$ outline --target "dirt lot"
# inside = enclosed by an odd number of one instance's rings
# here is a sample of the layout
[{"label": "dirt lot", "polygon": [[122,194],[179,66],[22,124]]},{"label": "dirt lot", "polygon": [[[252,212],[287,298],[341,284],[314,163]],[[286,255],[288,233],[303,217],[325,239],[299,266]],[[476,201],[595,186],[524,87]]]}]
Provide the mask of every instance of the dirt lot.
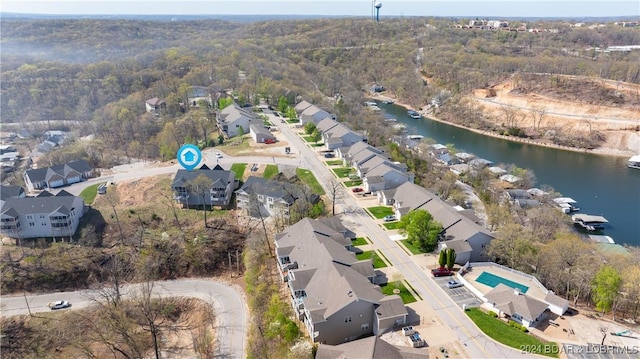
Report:
[{"label": "dirt lot", "polygon": [[610,81],[599,81],[563,76],[561,81],[567,82],[562,85],[551,85],[552,81],[547,77],[529,78],[524,86],[521,79],[514,79],[497,84],[487,89],[481,89],[474,91],[472,98],[480,105],[485,113],[490,114],[496,124],[504,124],[505,108],[517,109],[519,117],[517,125],[522,128],[534,128],[533,111],[544,110],[545,114],[538,127],[549,129],[553,128],[572,133],[598,131],[606,136],[605,144],[593,152],[599,153],[626,156],[636,153],[640,150],[640,85]]}]

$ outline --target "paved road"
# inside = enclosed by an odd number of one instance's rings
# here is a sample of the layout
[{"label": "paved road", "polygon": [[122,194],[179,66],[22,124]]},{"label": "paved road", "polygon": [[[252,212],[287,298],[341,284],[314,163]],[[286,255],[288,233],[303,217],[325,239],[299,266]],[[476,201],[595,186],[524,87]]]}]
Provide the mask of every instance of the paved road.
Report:
[{"label": "paved road", "polygon": [[[432,306],[441,323],[447,323],[457,338],[465,347],[468,353],[467,357],[476,358],[527,358],[536,357],[529,354],[525,354],[497,343],[483,334],[473,323],[462,310],[438,285],[430,276],[429,269],[421,268],[413,261],[409,255],[390,239],[385,231],[370,217],[363,211],[350,211],[344,215],[348,221],[359,225],[358,232],[363,233],[370,238],[375,249],[382,251],[392,264],[414,288],[421,297]],[[290,144],[301,152],[303,166],[313,171],[318,180],[328,193],[328,185],[335,178],[319,157],[289,126],[279,125],[281,132],[287,137]],[[358,201],[343,188],[344,194],[342,201],[337,207],[341,209],[359,208]]]},{"label": "paved road", "polygon": [[[198,279],[182,279],[180,280],[154,282],[153,293],[159,296],[168,297],[190,297],[199,299],[211,305],[216,315],[216,341],[214,358],[233,358],[244,359],[248,324],[248,309],[244,299],[237,290],[226,284],[210,280]],[[24,296],[2,296],[0,300],[2,308],[1,315],[5,317],[24,314],[28,314],[27,302],[32,313],[50,311],[46,304],[59,300],[68,300],[72,305],[71,309],[86,308],[92,304],[97,296],[96,292],[91,290],[71,291],[26,296],[26,303]],[[123,293],[131,293],[137,290],[137,285],[128,285],[123,288]]]}]

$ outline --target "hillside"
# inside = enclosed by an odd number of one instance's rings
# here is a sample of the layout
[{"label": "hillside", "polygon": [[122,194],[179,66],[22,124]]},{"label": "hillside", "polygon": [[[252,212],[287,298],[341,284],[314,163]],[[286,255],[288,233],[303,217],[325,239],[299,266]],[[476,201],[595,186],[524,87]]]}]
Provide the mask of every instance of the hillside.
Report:
[{"label": "hillside", "polygon": [[604,139],[600,147],[593,151],[597,153],[627,156],[637,152],[640,147],[640,85],[608,80],[597,80],[585,77],[549,75],[516,76],[484,89],[475,90],[470,97],[481,106],[483,113],[496,125],[504,125],[508,116],[515,117],[512,121],[529,134],[539,132],[544,135],[537,140],[551,145],[550,133],[555,132],[586,136],[597,131],[603,135]]}]

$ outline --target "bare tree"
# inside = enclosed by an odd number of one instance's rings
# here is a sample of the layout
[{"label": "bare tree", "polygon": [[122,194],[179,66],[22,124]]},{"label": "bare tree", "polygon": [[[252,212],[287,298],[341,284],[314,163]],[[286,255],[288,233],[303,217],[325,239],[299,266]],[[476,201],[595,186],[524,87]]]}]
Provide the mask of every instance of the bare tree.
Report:
[{"label": "bare tree", "polygon": [[341,183],[334,179],[332,179],[328,185],[328,192],[327,194],[332,205],[332,215],[335,216],[335,211],[336,205],[340,200],[344,199],[345,194],[344,189]]},{"label": "bare tree", "polygon": [[546,117],[547,113],[547,108],[540,105],[533,105],[531,109],[531,114],[533,121],[535,130],[539,130],[542,122],[545,117]]},{"label": "bare tree", "polygon": [[204,220],[205,228],[209,227],[208,226],[207,221],[207,196],[210,196],[211,191],[213,186],[213,182],[210,178],[203,174],[199,174],[196,178],[189,182],[188,185],[189,191],[198,195],[199,195],[202,201],[202,207],[204,214]]},{"label": "bare tree", "polygon": [[502,105],[501,109],[505,122],[506,126],[509,128],[517,128],[522,118],[521,114],[517,108],[512,106]]},{"label": "bare tree", "polygon": [[119,196],[115,187],[116,186],[111,186],[108,191],[104,195],[104,197],[107,201],[111,207],[113,212],[114,218],[116,221],[120,238],[121,245],[125,245],[124,241],[124,237],[116,208],[119,202]]}]

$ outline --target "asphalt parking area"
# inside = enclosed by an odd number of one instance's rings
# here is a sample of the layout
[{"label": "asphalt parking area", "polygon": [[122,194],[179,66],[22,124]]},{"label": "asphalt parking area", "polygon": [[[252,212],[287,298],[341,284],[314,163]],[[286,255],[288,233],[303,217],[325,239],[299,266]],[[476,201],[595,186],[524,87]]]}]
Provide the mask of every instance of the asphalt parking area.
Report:
[{"label": "asphalt parking area", "polygon": [[433,278],[436,283],[453,299],[456,304],[462,308],[464,304],[467,307],[476,307],[481,305],[482,301],[475,296],[474,294],[465,287],[461,287],[449,289],[447,286],[448,281],[452,280],[456,280],[454,275],[450,277],[435,277]]}]

